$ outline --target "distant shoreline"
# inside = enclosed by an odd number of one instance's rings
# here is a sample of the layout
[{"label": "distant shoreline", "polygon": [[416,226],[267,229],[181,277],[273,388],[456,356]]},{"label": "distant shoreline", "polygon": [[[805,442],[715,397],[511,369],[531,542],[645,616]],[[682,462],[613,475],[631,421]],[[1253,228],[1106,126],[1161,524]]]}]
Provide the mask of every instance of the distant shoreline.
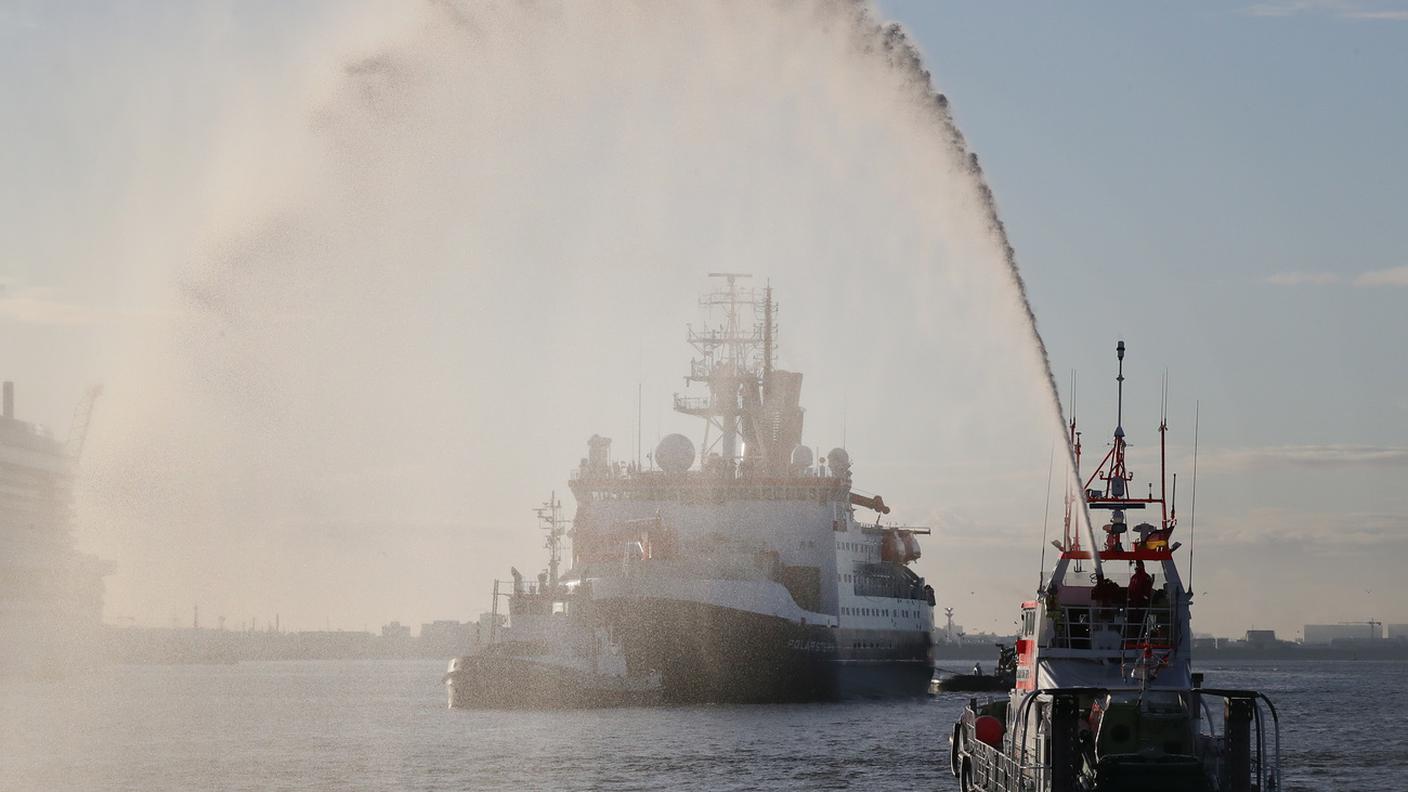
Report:
[{"label": "distant shoreline", "polygon": [[[229,631],[212,629],[122,627],[108,626],[104,631],[101,656],[109,662],[127,665],[177,665],[228,664],[250,661],[299,660],[437,659],[444,660],[474,651],[471,642],[438,635],[434,639],[404,636],[388,637],[364,631]],[[1192,654],[1195,665],[1231,660],[1318,661],[1347,661],[1408,660],[1408,641],[1390,640],[1321,646],[1310,646],[1281,642],[1256,647],[1240,641],[1213,647],[1196,642]],[[1012,644],[1011,638],[995,637],[991,640],[935,644],[933,655],[936,666],[952,666],[956,661],[990,663],[997,659],[996,643]]]},{"label": "distant shoreline", "polygon": [[[1341,661],[1408,660],[1408,641],[1394,640],[1382,640],[1374,642],[1354,642],[1325,646],[1309,646],[1285,642],[1256,646],[1237,641],[1213,647],[1196,644],[1191,651],[1194,664],[1227,660]],[[991,643],[982,644],[974,642],[963,644],[937,644],[934,653],[935,661],[996,658],[996,647]],[[995,643],[1012,643],[1010,639],[998,639]]]}]

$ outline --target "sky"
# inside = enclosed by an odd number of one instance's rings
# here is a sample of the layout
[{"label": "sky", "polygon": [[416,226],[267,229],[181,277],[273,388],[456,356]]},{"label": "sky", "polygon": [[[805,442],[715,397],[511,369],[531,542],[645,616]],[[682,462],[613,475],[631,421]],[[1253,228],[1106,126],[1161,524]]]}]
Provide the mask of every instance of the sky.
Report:
[{"label": "sky", "polygon": [[[1112,338],[1130,344],[1131,442],[1154,442],[1161,373],[1169,370],[1171,445],[1191,445],[1194,404],[1200,405],[1200,499],[1196,516],[1206,576],[1194,589],[1230,619],[1195,611],[1195,626],[1228,635],[1240,625],[1273,627],[1292,634],[1305,622],[1403,618],[1398,572],[1408,555],[1408,370],[1400,364],[1408,328],[1408,240],[1397,215],[1408,200],[1408,107],[1393,98],[1408,92],[1408,4],[1335,2],[1144,4],[1085,3],[1072,7],[884,2],[884,13],[908,26],[983,162],[1001,205],[1058,378],[1078,372],[1078,414],[1088,432],[1110,431]],[[1273,605],[1279,593],[1296,604],[1289,611]],[[1323,594],[1323,605],[1299,592]]]},{"label": "sky", "polygon": [[[676,165],[668,127],[604,88],[631,76],[630,68],[584,69],[580,92],[552,96],[570,122],[480,85],[472,99],[489,114],[426,112],[467,99],[438,85],[401,104],[394,69],[375,113],[416,119],[392,134],[347,110],[346,64],[391,42],[421,41],[416,15],[386,4],[358,14],[338,3],[11,5],[0,16],[1,101],[12,110],[0,117],[0,219],[8,245],[0,260],[0,368],[18,384],[20,416],[65,433],[85,387],[103,381],[76,533],[81,547],[116,563],[108,584],[108,621],[163,625],[190,609],[314,629],[473,617],[491,576],[539,554],[530,509],[562,480],[596,430],[630,444],[636,381],[645,389],[644,445],[678,425],[659,407],[677,387],[693,294],[733,240],[750,244],[781,290],[784,362],[808,373],[809,436],[819,445],[846,445],[889,502],[916,504],[908,519],[936,525],[919,567],[968,629],[1002,629],[1037,578],[1049,442],[1005,441],[1033,424],[1037,401],[1013,399],[1000,427],[960,428],[961,402],[930,411],[926,394],[952,394],[953,382],[922,365],[945,357],[978,394],[1016,383],[1015,340],[996,339],[981,371],[962,355],[995,287],[946,263],[936,284],[893,269],[828,271],[812,285],[802,265],[768,261],[798,251],[934,250],[961,258],[964,244],[923,235],[923,218],[965,222],[939,191],[900,222],[876,209],[903,176],[821,200],[789,193],[791,179],[824,189],[868,178],[848,155],[910,145],[879,126],[837,126],[790,103],[828,108],[863,102],[844,64],[812,64],[830,83],[796,79],[806,62],[765,51],[767,29],[735,46],[788,75],[768,85],[725,71],[716,90],[699,82],[712,74],[650,49],[639,84],[654,104],[674,109],[673,87],[711,109],[752,108],[770,126],[724,125],[684,104],[672,113],[748,147],[678,142],[712,168]],[[876,12],[907,29],[993,188],[1065,403],[1072,375],[1088,454],[1114,427],[1113,343],[1128,343],[1126,418],[1138,480],[1151,476],[1161,379],[1169,374],[1170,465],[1191,483],[1194,413],[1198,415],[1198,496],[1194,540],[1195,628],[1224,635],[1266,626],[1293,637],[1302,624],[1368,619],[1408,623],[1401,567],[1408,558],[1408,374],[1400,351],[1408,332],[1408,241],[1398,216],[1407,196],[1408,3],[1088,4],[1062,7],[887,1]],[[400,271],[384,263],[412,251],[431,261],[445,252],[417,240],[429,229],[499,265]],[[793,206],[772,223],[755,219],[710,173],[733,173],[740,152],[756,158],[758,207]],[[675,239],[599,237],[625,210],[653,220]],[[447,209],[461,200],[488,219],[536,221],[526,233],[460,227]],[[459,52],[432,35],[408,74],[437,73]],[[630,287],[598,292],[600,262],[637,258]],[[449,172],[497,186],[491,206],[423,163],[422,146]],[[625,104],[626,133],[576,108],[575,100]],[[876,289],[908,319],[876,322],[860,295]],[[596,159],[624,163],[618,194],[599,194]],[[814,161],[773,146],[777,128],[821,152]],[[625,195],[641,184],[682,189],[670,204]],[[503,169],[560,179],[545,199]],[[515,400],[478,391],[510,378],[535,395]],[[324,250],[308,242],[330,228],[359,241]],[[456,160],[464,129],[492,157]],[[290,253],[324,263],[295,273],[270,265]],[[528,72],[524,85],[541,88],[529,60],[489,54]],[[663,250],[678,255],[680,272],[644,262]],[[460,357],[492,362],[464,372],[445,368]],[[598,297],[599,315],[573,302],[574,292]],[[609,329],[651,327],[622,345]],[[545,264],[583,250],[568,273]],[[821,350],[865,364],[842,371]],[[1014,332],[1002,305],[993,334]],[[589,359],[615,346],[594,377]],[[340,316],[371,317],[344,333]],[[371,217],[389,230],[359,237]],[[376,486],[398,496],[351,498]],[[505,298],[529,308],[497,314]]]}]

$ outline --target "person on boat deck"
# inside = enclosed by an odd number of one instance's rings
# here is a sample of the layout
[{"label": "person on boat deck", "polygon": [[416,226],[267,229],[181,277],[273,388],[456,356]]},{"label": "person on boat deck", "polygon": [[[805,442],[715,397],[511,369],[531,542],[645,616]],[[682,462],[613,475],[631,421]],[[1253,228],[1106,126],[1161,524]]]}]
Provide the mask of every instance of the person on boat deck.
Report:
[{"label": "person on boat deck", "polygon": [[1136,560],[1135,565],[1135,571],[1131,576],[1127,592],[1128,602],[1131,607],[1146,607],[1151,599],[1153,588],[1153,579],[1145,570],[1143,560]]},{"label": "person on boat deck", "polygon": [[1135,570],[1131,576],[1127,591],[1128,603],[1128,608],[1126,613],[1127,623],[1134,633],[1131,637],[1138,637],[1143,631],[1147,609],[1151,599],[1153,590],[1153,579],[1145,570],[1142,560],[1137,560]]},{"label": "person on boat deck", "polygon": [[1092,601],[1101,607],[1110,607],[1119,603],[1124,598],[1124,590],[1112,580],[1102,575],[1092,589],[1091,594]]}]

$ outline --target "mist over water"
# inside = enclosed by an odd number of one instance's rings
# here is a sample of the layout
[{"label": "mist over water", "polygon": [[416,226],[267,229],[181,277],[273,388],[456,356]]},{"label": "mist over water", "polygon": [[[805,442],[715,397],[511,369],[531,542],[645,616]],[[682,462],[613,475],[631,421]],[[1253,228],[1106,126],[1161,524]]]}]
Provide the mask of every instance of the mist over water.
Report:
[{"label": "mist over water", "polygon": [[529,509],[564,484],[593,432],[614,437],[616,458],[635,459],[636,385],[642,388],[641,448],[672,430],[698,437],[701,426],[668,410],[688,365],[685,325],[702,319],[696,300],[712,271],[747,272],[772,283],[781,306],[780,366],[805,373],[806,443],[851,450],[858,487],[883,494],[901,521],[935,527],[918,570],[934,582],[942,607],[980,587],[1006,609],[1035,583],[1046,464],[1059,432],[1048,369],[991,194],[950,113],[899,29],[882,26],[865,5],[838,2],[702,4],[387,4],[360,10],[307,44],[306,72],[267,79],[258,103],[229,109],[230,124],[213,133],[197,227],[179,230],[191,249],[157,263],[146,278],[147,322],[113,338],[106,394],[88,444],[77,514],[96,551],[118,565],[108,584],[108,613],[187,619],[191,602],[235,620],[280,614],[286,628],[373,627],[390,620],[469,619],[487,606],[489,579],[543,558]]}]

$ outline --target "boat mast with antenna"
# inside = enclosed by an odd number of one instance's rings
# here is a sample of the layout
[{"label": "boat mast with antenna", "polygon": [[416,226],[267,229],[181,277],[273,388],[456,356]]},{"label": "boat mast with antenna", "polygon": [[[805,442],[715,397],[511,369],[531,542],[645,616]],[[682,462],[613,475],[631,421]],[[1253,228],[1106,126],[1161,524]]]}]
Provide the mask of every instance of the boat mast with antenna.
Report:
[{"label": "boat mast with antenna", "polygon": [[[753,277],[748,273],[718,272],[708,276],[725,280],[724,288],[702,296],[699,303],[712,315],[722,315],[718,325],[701,329],[689,328],[688,339],[699,355],[692,361],[685,383],[698,382],[707,385],[710,394],[704,398],[674,395],[675,411],[704,418],[707,422],[701,457],[707,461],[712,453],[717,453],[723,477],[734,478],[744,463],[761,462],[767,469],[785,465],[785,457],[800,438],[800,409],[775,399],[774,385],[790,383],[799,388],[800,375],[777,371],[774,366],[777,340],[776,309],[770,284],[760,292],[740,286],[739,281]],[[709,439],[713,430],[718,432],[717,441]]]},{"label": "boat mast with antenna", "polygon": [[564,540],[568,536],[567,521],[563,518],[561,502],[553,491],[546,502],[533,509],[539,521],[539,527],[546,532],[545,546],[549,551],[549,584],[554,592],[559,584],[559,571]]}]

